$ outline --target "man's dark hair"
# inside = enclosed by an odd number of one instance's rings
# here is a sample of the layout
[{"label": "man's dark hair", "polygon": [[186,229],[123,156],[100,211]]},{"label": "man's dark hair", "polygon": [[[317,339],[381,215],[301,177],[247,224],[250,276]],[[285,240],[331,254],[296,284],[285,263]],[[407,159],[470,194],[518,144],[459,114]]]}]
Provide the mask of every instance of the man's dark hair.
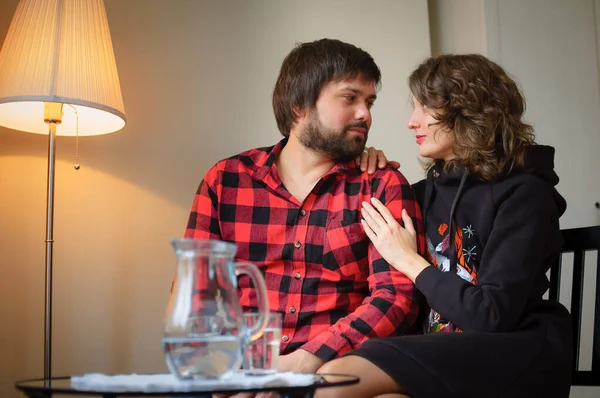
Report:
[{"label": "man's dark hair", "polygon": [[289,136],[290,131],[297,119],[296,111],[301,110],[314,109],[320,92],[324,85],[330,82],[336,82],[358,78],[373,82],[378,88],[381,78],[381,72],[371,56],[363,50],[353,45],[334,39],[323,39],[315,41],[297,44],[284,60],[273,92],[273,107],[278,128],[285,137]]}]

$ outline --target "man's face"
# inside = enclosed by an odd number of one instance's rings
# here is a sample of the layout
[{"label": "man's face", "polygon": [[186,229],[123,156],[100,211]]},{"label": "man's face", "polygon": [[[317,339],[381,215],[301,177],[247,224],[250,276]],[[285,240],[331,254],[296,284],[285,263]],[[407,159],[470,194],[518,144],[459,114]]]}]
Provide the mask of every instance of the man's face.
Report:
[{"label": "man's face", "polygon": [[339,82],[329,82],[322,89],[317,100],[315,108],[306,112],[304,125],[299,136],[300,143],[307,148],[312,149],[330,156],[333,160],[345,162],[353,159],[364,150],[372,120],[370,110],[376,98],[375,83],[358,78]]}]

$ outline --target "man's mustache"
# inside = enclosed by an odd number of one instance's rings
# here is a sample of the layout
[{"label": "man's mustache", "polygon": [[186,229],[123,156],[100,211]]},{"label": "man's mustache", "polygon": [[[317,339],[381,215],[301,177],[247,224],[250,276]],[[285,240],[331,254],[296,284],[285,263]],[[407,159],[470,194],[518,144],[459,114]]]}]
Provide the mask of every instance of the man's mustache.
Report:
[{"label": "man's mustache", "polygon": [[367,123],[365,122],[357,122],[359,123],[352,124],[347,126],[346,129],[347,130],[354,128],[363,128],[367,130],[369,129]]}]

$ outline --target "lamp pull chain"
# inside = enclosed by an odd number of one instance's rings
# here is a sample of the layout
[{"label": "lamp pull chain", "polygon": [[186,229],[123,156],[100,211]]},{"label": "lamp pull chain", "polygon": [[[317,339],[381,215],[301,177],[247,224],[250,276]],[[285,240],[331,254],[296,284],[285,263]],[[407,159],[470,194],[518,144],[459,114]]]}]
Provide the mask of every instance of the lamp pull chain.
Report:
[{"label": "lamp pull chain", "polygon": [[80,169],[80,165],[78,161],[79,156],[78,145],[79,141],[78,140],[79,136],[78,131],[79,131],[78,114],[77,110],[73,105],[69,104],[68,105],[75,111],[76,117],[76,138],[75,163],[74,167],[75,171]]}]

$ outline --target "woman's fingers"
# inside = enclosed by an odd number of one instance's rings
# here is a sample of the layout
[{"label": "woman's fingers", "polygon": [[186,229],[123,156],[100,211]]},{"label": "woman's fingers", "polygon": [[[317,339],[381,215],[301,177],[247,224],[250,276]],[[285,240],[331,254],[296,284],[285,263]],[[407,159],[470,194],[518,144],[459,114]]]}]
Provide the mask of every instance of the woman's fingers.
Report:
[{"label": "woman's fingers", "polygon": [[377,166],[377,161],[378,157],[377,152],[378,152],[374,147],[370,147],[365,149],[356,159],[356,162],[362,171],[368,171],[369,174],[372,174]]},{"label": "woman's fingers", "polygon": [[388,161],[387,166],[395,169],[399,169],[401,166],[400,162],[392,160],[390,161]]},{"label": "woman's fingers", "polygon": [[367,222],[364,219],[360,221],[366,234],[369,239],[373,242],[375,242],[376,237],[377,237]]},{"label": "woman's fingers", "polygon": [[382,150],[376,150],[376,156],[375,154],[377,161],[377,167],[381,169],[382,168],[383,168],[387,165],[388,161],[387,158]]},{"label": "woman's fingers", "polygon": [[376,234],[379,230],[386,225],[386,222],[373,206],[366,202],[362,202],[361,216],[368,222],[369,226],[373,229]]},{"label": "woman's fingers", "polygon": [[376,198],[372,197],[374,198],[371,198],[371,202],[373,206],[381,215],[387,224],[391,227],[397,225],[399,226],[398,222],[397,222],[392,214],[383,203]]},{"label": "woman's fingers", "polygon": [[367,210],[363,207],[361,210],[361,215],[363,219],[360,221],[364,221],[375,234],[376,235],[379,230],[379,226]]},{"label": "woman's fingers", "polygon": [[382,169],[388,166],[396,168],[396,169],[400,167],[399,163],[395,161],[388,162],[388,160],[384,152],[373,147],[368,147],[358,156],[356,157],[355,161],[362,171],[366,171],[370,174],[372,174],[378,169]]},{"label": "woman's fingers", "polygon": [[411,218],[408,214],[405,208],[402,211],[402,218],[404,222],[404,226],[407,231],[412,235],[416,235],[416,229],[415,231],[414,225]]},{"label": "woman's fingers", "polygon": [[357,165],[363,171],[365,171],[367,166],[369,152],[368,154],[368,149],[365,149],[361,154],[357,156],[355,160]]},{"label": "woman's fingers", "polygon": [[373,174],[378,166],[379,152],[381,152],[372,147],[367,148],[368,154],[367,170],[368,174]]}]

